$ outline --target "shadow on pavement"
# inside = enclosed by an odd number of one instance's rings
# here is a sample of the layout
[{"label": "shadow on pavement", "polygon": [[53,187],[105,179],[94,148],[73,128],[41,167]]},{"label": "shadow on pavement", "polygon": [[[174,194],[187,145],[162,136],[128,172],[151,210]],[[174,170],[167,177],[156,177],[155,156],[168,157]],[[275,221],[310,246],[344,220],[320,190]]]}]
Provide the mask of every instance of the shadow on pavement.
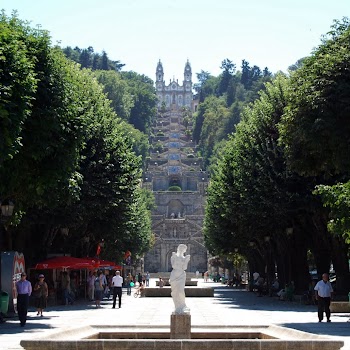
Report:
[{"label": "shadow on pavement", "polygon": [[306,332],[320,335],[348,337],[350,340],[350,324],[342,322],[330,322],[332,323],[322,322],[320,323],[316,320],[315,323],[311,323],[307,324],[303,323],[287,323],[281,324],[281,326],[290,328]]},{"label": "shadow on pavement", "polygon": [[313,312],[317,310],[317,307],[313,305],[307,305],[301,304],[297,301],[282,301],[275,297],[271,297],[267,296],[259,297],[255,293],[236,289],[231,289],[223,287],[215,288],[214,286],[214,294],[215,300],[212,302],[215,303],[225,304],[229,308],[237,308],[249,310],[281,311],[306,312]]}]

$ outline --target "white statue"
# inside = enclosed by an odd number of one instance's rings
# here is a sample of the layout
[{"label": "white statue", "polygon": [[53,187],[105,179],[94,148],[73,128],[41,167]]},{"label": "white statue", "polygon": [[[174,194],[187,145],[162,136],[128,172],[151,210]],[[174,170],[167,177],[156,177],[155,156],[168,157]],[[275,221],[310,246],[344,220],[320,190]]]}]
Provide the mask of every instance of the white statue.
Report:
[{"label": "white statue", "polygon": [[180,244],[177,249],[177,253],[173,252],[171,258],[172,269],[169,282],[170,282],[172,292],[171,293],[175,306],[175,314],[182,314],[189,313],[190,309],[186,306],[185,299],[185,287],[186,275],[185,271],[187,268],[188,263],[190,259],[190,255],[183,256],[187,249],[187,246],[183,244]]}]

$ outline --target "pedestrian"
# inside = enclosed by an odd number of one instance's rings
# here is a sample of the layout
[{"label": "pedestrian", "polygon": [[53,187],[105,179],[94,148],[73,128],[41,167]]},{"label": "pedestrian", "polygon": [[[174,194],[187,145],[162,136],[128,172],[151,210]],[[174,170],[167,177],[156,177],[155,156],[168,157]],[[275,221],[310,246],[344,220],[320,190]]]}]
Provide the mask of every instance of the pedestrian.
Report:
[{"label": "pedestrian", "polygon": [[39,281],[35,284],[33,293],[35,297],[35,306],[37,309],[37,316],[39,316],[43,317],[43,311],[47,306],[48,290],[48,286],[44,279],[45,278],[43,274],[38,275]]},{"label": "pedestrian", "polygon": [[147,271],[145,276],[146,286],[147,287],[149,287],[150,275],[148,271]]},{"label": "pedestrian", "polygon": [[122,290],[123,279],[120,275],[120,271],[116,271],[115,274],[115,275],[112,280],[113,294],[113,304],[112,308],[115,308],[116,304],[116,298],[118,295],[118,300],[119,308],[121,308]]},{"label": "pedestrian", "polygon": [[145,295],[145,287],[143,283],[141,282],[138,288],[137,289],[138,293],[139,291],[140,297],[144,297]]},{"label": "pedestrian", "polygon": [[204,273],[204,282],[208,282],[209,272],[207,271],[205,272]]},{"label": "pedestrian", "polygon": [[93,301],[94,299],[94,284],[96,277],[96,272],[94,272],[90,271],[89,274],[87,281],[88,287],[88,297],[90,301]]},{"label": "pedestrian", "polygon": [[319,322],[322,322],[324,311],[325,313],[327,318],[327,322],[331,322],[330,317],[330,307],[331,299],[333,295],[333,289],[331,284],[329,281],[329,277],[328,273],[324,273],[322,276],[322,280],[321,280],[316,284],[314,288],[315,292],[315,297],[317,301],[318,307],[318,314]]},{"label": "pedestrian", "polygon": [[72,304],[73,304],[74,300],[73,294],[71,292],[70,277],[67,271],[64,271],[62,275],[62,281],[61,279],[63,295],[64,303],[65,305]]},{"label": "pedestrian", "polygon": [[260,297],[264,296],[263,295],[263,288],[265,280],[264,279],[262,276],[260,276],[257,281],[256,284],[256,286],[258,294],[257,296]]},{"label": "pedestrian", "polygon": [[[134,284],[134,281],[132,276],[130,272],[127,276],[125,283],[126,283],[127,291],[127,295],[131,295],[131,288]],[[132,282],[132,286],[131,284]]]},{"label": "pedestrian", "polygon": [[100,303],[103,298],[103,294],[104,290],[103,285],[103,274],[101,270],[99,273],[99,274],[100,275],[95,278],[94,286],[95,294],[95,302],[96,308],[100,308],[101,307]]},{"label": "pedestrian", "polygon": [[199,272],[200,271],[196,270],[196,277],[198,280],[199,276]]},{"label": "pedestrian", "polygon": [[21,327],[24,327],[26,323],[29,301],[29,296],[31,295],[32,291],[32,287],[30,282],[26,280],[27,276],[25,272],[21,272],[21,278],[17,283],[16,281],[17,301],[17,309]]},{"label": "pedestrian", "polygon": [[137,276],[137,280],[139,284],[142,283],[142,276],[140,272],[139,272]]},{"label": "pedestrian", "polygon": [[164,287],[164,282],[162,278],[160,276],[159,281],[159,287],[162,288]]}]

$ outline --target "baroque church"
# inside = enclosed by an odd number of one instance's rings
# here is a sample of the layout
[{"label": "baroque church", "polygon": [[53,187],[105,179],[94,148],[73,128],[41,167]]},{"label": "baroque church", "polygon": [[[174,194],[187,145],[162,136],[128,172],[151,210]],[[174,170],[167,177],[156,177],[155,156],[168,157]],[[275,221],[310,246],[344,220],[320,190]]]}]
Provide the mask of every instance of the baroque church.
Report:
[{"label": "baroque church", "polygon": [[160,108],[164,102],[166,107],[168,108],[176,106],[177,109],[181,109],[183,107],[192,108],[192,102],[193,98],[192,89],[192,72],[190,64],[187,60],[184,71],[184,76],[183,85],[179,85],[178,80],[170,81],[169,85],[166,85],[164,79],[164,73],[163,66],[160,60],[157,65],[156,72],[156,86],[158,101],[158,107]]},{"label": "baroque church", "polygon": [[204,273],[207,269],[207,250],[205,246],[202,231],[204,216],[205,199],[208,182],[207,172],[203,169],[202,158],[197,156],[196,146],[192,139],[192,113],[194,108],[192,88],[192,71],[189,61],[185,65],[182,85],[173,79],[167,86],[164,81],[164,70],[161,62],[159,60],[156,70],[156,89],[159,102],[157,116],[152,128],[150,139],[151,149],[143,179],[143,186],[151,190],[155,197],[156,207],[152,213],[152,231],[155,235],[155,243],[153,249],[144,256],[144,270],[154,273],[171,271],[170,257],[180,243],[187,245],[187,253],[191,256],[187,271],[192,272],[199,271]]}]

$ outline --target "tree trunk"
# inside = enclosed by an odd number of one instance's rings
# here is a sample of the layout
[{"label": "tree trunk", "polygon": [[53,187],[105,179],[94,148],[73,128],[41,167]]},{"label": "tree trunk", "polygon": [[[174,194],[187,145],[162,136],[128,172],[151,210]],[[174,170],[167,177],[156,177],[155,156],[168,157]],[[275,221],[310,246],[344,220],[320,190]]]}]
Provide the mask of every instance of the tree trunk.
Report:
[{"label": "tree trunk", "polygon": [[349,246],[345,243],[344,239],[338,236],[332,236],[332,259],[333,265],[336,275],[336,293],[339,295],[346,295],[350,289],[350,281],[349,264],[349,260],[347,252],[349,251]]},{"label": "tree trunk", "polygon": [[307,248],[304,240],[297,236],[295,239],[295,244],[292,248],[291,257],[292,267],[291,265],[292,271],[292,281],[294,281],[295,289],[296,293],[300,293],[305,292],[308,288],[310,279],[307,258]]}]

